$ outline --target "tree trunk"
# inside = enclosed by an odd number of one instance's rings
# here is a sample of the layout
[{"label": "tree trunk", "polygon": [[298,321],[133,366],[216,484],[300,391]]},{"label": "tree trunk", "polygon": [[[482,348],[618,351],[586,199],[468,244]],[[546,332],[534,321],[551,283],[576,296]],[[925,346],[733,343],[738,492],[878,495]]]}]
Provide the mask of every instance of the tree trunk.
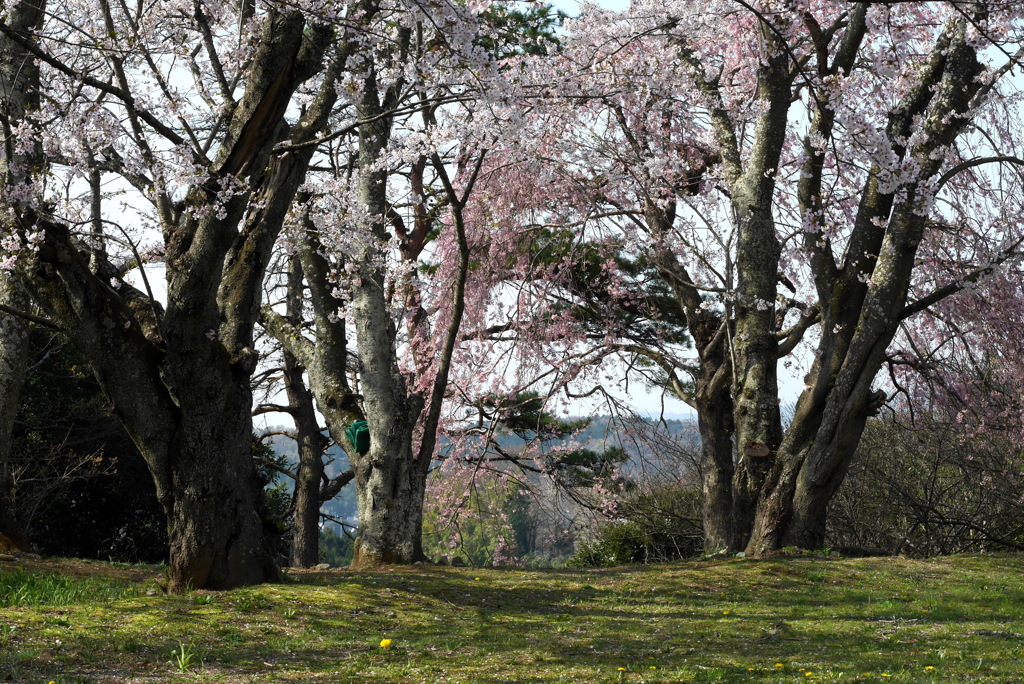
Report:
[{"label": "tree trunk", "polygon": [[[356,459],[354,464],[359,522],[359,531],[356,540],[352,567],[370,567],[381,564],[409,564],[424,559],[422,551],[422,514],[426,477],[418,462],[412,458],[412,424],[404,415],[395,420],[381,419],[376,421],[368,409],[368,417],[371,428],[371,448],[369,453]],[[382,440],[380,434],[388,435]]]},{"label": "tree trunk", "polygon": [[[364,410],[370,433],[370,452],[353,457],[359,521],[353,566],[369,566],[382,563],[411,563],[422,559],[422,508],[428,464],[420,462],[414,455],[413,434],[424,403],[418,396],[409,392],[405,378],[398,366],[396,327],[386,298],[385,275],[373,245],[364,247],[358,257],[358,281],[352,286],[352,310],[361,365],[360,378]],[[389,237],[385,221],[387,212],[386,171],[374,169],[390,138],[390,121],[380,115],[384,109],[378,95],[375,70],[370,69],[357,109],[361,118],[372,121],[359,129],[360,202],[373,219],[371,239],[385,244]],[[386,94],[387,99],[394,93],[393,89]]]},{"label": "tree trunk", "polygon": [[735,538],[741,545],[750,533],[757,501],[764,481],[782,438],[777,377],[778,341],[776,337],[775,306],[781,249],[774,220],[775,178],[786,137],[788,114],[792,101],[790,62],[777,37],[765,22],[758,23],[759,38],[771,47],[772,57],[763,62],[758,72],[758,93],[763,106],[754,130],[754,141],[743,175],[731,173],[732,207],[737,222],[735,328],[731,339],[734,364],[733,408],[736,431],[737,466],[734,481],[734,514]]},{"label": "tree trunk", "polygon": [[[814,438],[792,447],[794,441],[789,434],[779,451],[775,466],[767,477],[757,509],[755,521],[746,551],[749,556],[760,556],[785,546],[794,546],[806,549],[818,549],[824,545],[827,507],[846,473],[866,424],[869,393],[858,387],[856,393],[847,397],[844,403],[854,407],[838,425],[839,429],[831,430],[827,420],[812,433]],[[791,425],[791,434],[807,433],[799,424]],[[841,399],[833,394],[832,401]],[[865,377],[873,378],[873,373]]]},{"label": "tree trunk", "polygon": [[866,421],[861,420],[855,436],[851,435],[845,444],[838,446],[835,453],[827,460],[836,461],[836,466],[818,481],[809,474],[810,468],[803,469],[797,481],[792,500],[792,512],[781,539],[781,546],[794,546],[806,549],[818,549],[824,547],[828,506],[847,473]]},{"label": "tree trunk", "polygon": [[[165,239],[167,309],[123,280],[120,270],[75,238],[68,226],[25,207],[19,216],[22,226],[37,226],[44,238],[24,264],[25,282],[39,304],[88,359],[114,409],[146,459],[167,517],[170,542],[170,590],[221,589],[277,579],[274,532],[267,523],[262,488],[252,460],[251,379],[257,358],[252,335],[267,265],[273,246],[315,148],[308,145],[288,154],[274,155],[272,147],[286,139],[298,144],[308,142],[326,125],[337,97],[335,82],[342,60],[331,63],[319,92],[293,125],[283,118],[298,87],[320,71],[333,34],[327,26],[307,25],[302,12],[269,10],[248,63],[243,97],[233,109],[208,180],[184,193],[184,211],[174,210],[171,196],[155,194]],[[244,189],[221,202],[209,188],[240,178]]]},{"label": "tree trunk", "polygon": [[252,441],[251,424],[242,413],[248,413],[251,404],[236,402],[234,416],[205,411],[184,416],[175,452],[170,456],[175,464],[171,497],[165,498],[170,546],[170,591],[178,592],[196,588],[219,590],[277,580],[278,570],[274,546],[275,532],[267,521],[262,484],[257,477],[250,453]]},{"label": "tree trunk", "polygon": [[[290,412],[295,424],[295,437],[299,461],[296,474],[291,554],[292,567],[309,568],[319,563],[320,484],[324,471],[322,459],[326,441],[321,432],[313,404],[313,396],[303,380],[304,368],[292,353],[284,349],[284,381]],[[301,320],[303,275],[299,257],[295,255],[290,258],[288,276],[287,313],[293,326],[298,326]]]},{"label": "tree trunk", "polygon": [[[7,313],[0,312],[0,551],[28,550],[28,543],[16,521],[13,504],[11,475],[9,464],[12,431],[16,414],[20,404],[20,397],[26,374],[28,359],[29,324],[27,320]],[[29,311],[30,302],[9,273],[0,272],[0,304],[22,311]]]},{"label": "tree trunk", "polygon": [[[756,211],[748,211],[740,220],[741,225],[738,252],[740,301],[736,304],[737,316],[736,331],[733,341],[737,370],[736,385],[733,389],[736,436],[736,468],[734,478],[733,540],[737,548],[745,546],[752,527],[763,485],[775,459],[782,435],[777,376],[777,342],[775,336],[774,299],[779,248],[771,213],[771,189],[761,189]],[[742,268],[745,263],[763,265],[759,268]]]},{"label": "tree trunk", "polygon": [[[267,331],[281,343],[285,351],[286,367],[285,378],[295,421],[300,463],[296,488],[293,564],[302,568],[318,562],[318,556],[310,550],[318,539],[319,506],[353,478],[342,475],[321,489],[323,440],[312,404],[314,396],[332,439],[348,452],[353,463],[357,456],[346,440],[345,431],[354,421],[365,419],[357,397],[347,381],[354,357],[350,356],[346,322],[334,314],[345,304],[334,297],[334,286],[330,278],[331,266],[323,255],[325,251],[312,228],[303,237],[299,246],[299,265],[294,262],[291,267],[306,279],[314,324],[315,343],[303,336],[296,316],[283,317],[267,305],[262,312],[262,323]],[[301,276],[298,283],[292,281],[289,286],[292,293],[300,294]],[[309,389],[301,382],[301,368],[309,377]],[[298,366],[293,374],[290,358]],[[313,457],[314,440],[317,450],[315,463]],[[312,528],[317,529],[317,538],[312,537]],[[300,302],[289,303],[297,308]]]},{"label": "tree trunk", "polygon": [[285,384],[295,422],[295,438],[299,460],[296,474],[295,487],[294,519],[292,532],[291,563],[292,567],[307,568],[319,563],[320,485],[324,470],[323,462],[324,442],[314,410],[312,396],[301,380],[302,369],[289,354],[285,361]]},{"label": "tree trunk", "polygon": [[422,410],[422,401],[407,392],[405,380],[397,365],[396,330],[384,297],[384,278],[380,270],[372,265],[372,255],[367,255],[361,273],[361,283],[353,288],[353,311],[362,370],[360,376],[364,399],[364,410],[370,433],[369,453],[353,456],[359,523],[353,566],[367,566],[383,563],[411,563],[421,559],[422,510],[427,467],[413,456],[413,436],[416,420]]},{"label": "tree trunk", "polygon": [[[842,481],[864,429],[868,415],[884,397],[872,393],[870,385],[884,362],[886,351],[904,317],[914,312],[905,310],[919,245],[925,233],[927,221],[920,209],[922,197],[932,193],[930,182],[942,167],[942,156],[934,153],[952,144],[971,118],[965,115],[980,87],[982,68],[975,48],[967,38],[967,20],[950,21],[932,51],[932,57],[920,73],[921,82],[907,94],[890,117],[888,133],[897,154],[910,156],[919,170],[915,182],[902,185],[899,195],[879,193],[876,178],[866,180],[843,270],[816,262],[816,285],[824,306],[823,333],[812,374],[764,489],[748,550],[751,555],[761,555],[786,544],[815,549],[823,544],[827,504]],[[925,142],[909,149],[903,142],[924,112],[931,110],[924,122]],[[856,284],[860,273],[870,273],[868,282]]]},{"label": "tree trunk", "polygon": [[[8,313],[0,313],[0,548],[27,550],[29,544],[16,524],[12,504],[9,465],[11,434],[25,376],[28,357],[28,321]],[[31,54],[5,36],[0,36],[0,118],[4,143],[0,148],[0,183],[6,188],[22,183],[28,178],[30,165],[37,161],[15,151],[15,140],[12,126],[24,119],[26,113],[39,107],[38,68]],[[45,0],[11,3],[7,11],[6,21],[12,30],[27,34],[34,30],[43,17],[46,6]],[[32,309],[30,299],[14,273],[0,270],[0,303],[17,311],[28,312]],[[16,224],[12,206],[4,206],[1,213],[7,231]]]},{"label": "tree trunk", "polygon": [[718,370],[708,363],[701,367],[698,375],[695,402],[697,406],[698,426],[701,437],[701,470],[703,494],[703,512],[704,550],[706,554],[730,553],[736,550],[737,544],[735,537],[733,483],[735,466],[734,457],[732,403],[727,382],[723,381],[714,389],[714,376],[717,370],[724,372],[727,368],[720,365]]}]

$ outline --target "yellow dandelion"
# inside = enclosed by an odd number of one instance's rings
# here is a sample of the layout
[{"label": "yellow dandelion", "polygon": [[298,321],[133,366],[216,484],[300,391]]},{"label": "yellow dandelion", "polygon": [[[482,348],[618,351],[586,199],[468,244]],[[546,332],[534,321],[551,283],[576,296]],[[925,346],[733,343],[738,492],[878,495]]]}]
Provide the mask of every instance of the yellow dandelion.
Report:
[{"label": "yellow dandelion", "polygon": [[380,645],[381,648],[386,648],[390,647],[392,643],[392,639],[388,638],[384,638],[386,639],[381,640]]},{"label": "yellow dandelion", "polygon": [[810,677],[814,674],[813,673],[812,671],[808,671],[803,675],[806,677]]},{"label": "yellow dandelion", "polygon": [[479,577],[475,577],[474,580],[476,581],[480,581],[481,578]]},{"label": "yellow dandelion", "polygon": [[724,610],[722,614],[724,615],[728,615],[732,613],[731,612],[730,610]]},{"label": "yellow dandelion", "polygon": [[621,672],[625,672],[626,670],[626,668],[624,667],[621,667],[617,668],[617,671]]},{"label": "yellow dandelion", "polygon": [[652,665],[649,669],[654,670],[658,669],[657,668],[657,667]]},{"label": "yellow dandelion", "polygon": [[785,664],[781,663],[776,663],[775,666],[777,668],[783,668]]},{"label": "yellow dandelion", "polygon": [[927,671],[932,671],[935,669],[934,666],[932,666],[928,665],[930,666],[926,666],[923,668]]},{"label": "yellow dandelion", "polygon": [[882,672],[881,677],[886,678],[890,678],[892,675],[888,673],[883,673]]},{"label": "yellow dandelion", "polygon": [[752,667],[749,667],[747,668],[748,672],[752,672],[756,669]]}]

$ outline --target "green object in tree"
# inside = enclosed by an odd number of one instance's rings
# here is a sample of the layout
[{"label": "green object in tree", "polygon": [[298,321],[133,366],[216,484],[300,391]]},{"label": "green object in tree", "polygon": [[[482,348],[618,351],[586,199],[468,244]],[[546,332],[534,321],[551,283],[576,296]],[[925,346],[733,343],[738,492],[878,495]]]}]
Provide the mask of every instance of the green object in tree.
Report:
[{"label": "green object in tree", "polygon": [[370,448],[370,435],[367,420],[354,421],[346,430],[345,433],[348,440],[360,455],[368,452]]}]

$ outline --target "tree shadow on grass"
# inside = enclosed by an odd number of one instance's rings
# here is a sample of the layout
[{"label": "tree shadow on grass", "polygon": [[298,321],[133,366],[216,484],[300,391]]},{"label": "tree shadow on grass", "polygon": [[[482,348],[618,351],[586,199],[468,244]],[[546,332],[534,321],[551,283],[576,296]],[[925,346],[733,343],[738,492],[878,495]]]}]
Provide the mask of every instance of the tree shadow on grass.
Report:
[{"label": "tree shadow on grass", "polygon": [[[302,576],[289,582],[210,595],[139,597],[110,606],[107,615],[89,618],[90,628],[77,628],[74,608],[65,612],[66,628],[37,626],[46,637],[24,639],[15,664],[27,681],[61,673],[104,682],[112,662],[123,679],[129,674],[164,681],[175,673],[166,662],[181,642],[194,645],[206,671],[225,681],[285,681],[284,671],[324,674],[328,681],[404,681],[456,676],[465,681],[502,681],[503,673],[516,673],[512,681],[615,681],[620,666],[654,681],[794,681],[798,668],[883,671],[904,663],[920,664],[932,654],[955,645],[961,654],[1006,652],[1009,659],[1021,642],[1011,630],[994,628],[1017,613],[1000,607],[1005,600],[1024,605],[1024,589],[1011,590],[1001,581],[997,602],[987,592],[966,590],[949,601],[905,596],[901,587],[865,578],[856,564],[795,564],[788,560],[765,563],[670,566],[584,571],[471,570],[425,567],[379,572],[334,572]],[[390,648],[379,647],[383,638],[393,639]]]}]

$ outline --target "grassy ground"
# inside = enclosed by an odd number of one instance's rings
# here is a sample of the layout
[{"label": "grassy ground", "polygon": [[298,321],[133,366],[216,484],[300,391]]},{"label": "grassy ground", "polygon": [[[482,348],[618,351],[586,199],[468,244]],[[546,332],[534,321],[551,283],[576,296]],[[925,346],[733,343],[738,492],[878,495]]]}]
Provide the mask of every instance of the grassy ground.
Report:
[{"label": "grassy ground", "polygon": [[170,597],[159,591],[160,569],[68,561],[0,562],[0,681],[49,682],[523,682],[1024,682],[1024,557],[962,556],[921,561],[893,558],[833,560],[798,558],[758,561],[736,560],[589,571],[481,570],[422,566],[374,572],[291,572],[283,583],[220,593],[202,592]]}]

